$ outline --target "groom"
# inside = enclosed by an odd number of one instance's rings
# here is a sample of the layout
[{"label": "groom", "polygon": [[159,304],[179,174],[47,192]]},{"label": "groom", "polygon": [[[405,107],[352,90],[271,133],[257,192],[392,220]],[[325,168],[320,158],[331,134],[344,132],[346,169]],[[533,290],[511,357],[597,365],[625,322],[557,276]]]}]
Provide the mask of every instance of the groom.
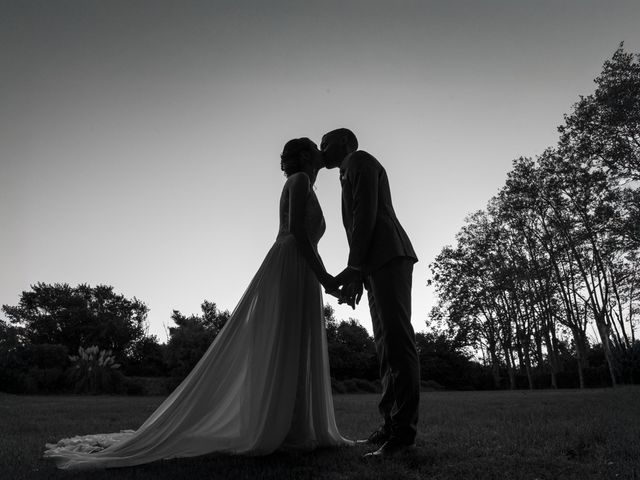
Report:
[{"label": "groom", "polygon": [[339,167],[342,190],[342,215],[349,245],[348,266],[335,278],[334,291],[341,285],[340,297],[352,306],[359,302],[365,286],[367,291],[383,390],[379,410],[384,420],[382,425],[362,442],[379,446],[364,457],[387,457],[408,450],[414,445],[417,428],[419,400],[419,363],[411,320],[411,291],[413,264],[418,260],[407,235],[397,219],[392,204],[386,171],[373,155],[358,149],[358,141],[351,130],[341,128],[323,135],[321,146],[325,166],[329,169]]}]

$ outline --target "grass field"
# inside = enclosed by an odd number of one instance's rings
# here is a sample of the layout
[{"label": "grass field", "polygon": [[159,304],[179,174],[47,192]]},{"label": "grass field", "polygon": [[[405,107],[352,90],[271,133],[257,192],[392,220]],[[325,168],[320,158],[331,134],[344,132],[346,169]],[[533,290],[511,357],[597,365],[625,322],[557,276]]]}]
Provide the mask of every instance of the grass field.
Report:
[{"label": "grass field", "polygon": [[[137,467],[89,472],[66,472],[57,470],[52,463],[41,458],[45,443],[76,434],[108,432],[137,427],[161,402],[161,397],[130,397],[16,396],[0,394],[0,478],[4,480],[23,479],[182,479],[313,479],[317,478],[366,479],[640,479],[640,387],[625,387],[617,389],[577,391],[445,392],[422,393],[418,451],[413,456],[391,461],[365,461],[360,457],[369,450],[365,446],[325,449],[306,454],[278,453],[260,458],[211,455],[188,459],[176,459]],[[337,420],[342,433],[351,438],[365,437],[377,424],[376,395],[336,395],[335,402]]]}]

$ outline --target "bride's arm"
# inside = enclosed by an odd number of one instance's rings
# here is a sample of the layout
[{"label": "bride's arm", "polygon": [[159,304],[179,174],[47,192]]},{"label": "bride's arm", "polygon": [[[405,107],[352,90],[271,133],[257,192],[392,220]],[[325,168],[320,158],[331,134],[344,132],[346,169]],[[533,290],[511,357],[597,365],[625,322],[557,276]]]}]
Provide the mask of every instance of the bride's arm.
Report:
[{"label": "bride's arm", "polygon": [[304,221],[307,198],[311,189],[309,178],[306,174],[298,174],[290,178],[288,184],[289,206],[289,230],[293,235],[296,240],[302,254],[315,274],[321,284],[324,286],[333,281],[333,277],[327,272],[317,251],[313,246],[311,241]]}]

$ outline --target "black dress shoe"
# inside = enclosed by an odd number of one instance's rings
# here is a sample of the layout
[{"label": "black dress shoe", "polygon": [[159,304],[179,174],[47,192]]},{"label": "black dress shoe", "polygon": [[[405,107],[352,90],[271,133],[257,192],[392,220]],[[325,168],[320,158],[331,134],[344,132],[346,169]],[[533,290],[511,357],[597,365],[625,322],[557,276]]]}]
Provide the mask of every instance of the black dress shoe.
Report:
[{"label": "black dress shoe", "polygon": [[382,445],[390,438],[390,434],[382,427],[373,432],[367,439],[356,440],[357,444]]},{"label": "black dress shoe", "polygon": [[363,457],[367,459],[372,458],[383,458],[396,457],[414,453],[416,449],[415,444],[403,442],[396,438],[389,438],[378,450],[365,454]]}]

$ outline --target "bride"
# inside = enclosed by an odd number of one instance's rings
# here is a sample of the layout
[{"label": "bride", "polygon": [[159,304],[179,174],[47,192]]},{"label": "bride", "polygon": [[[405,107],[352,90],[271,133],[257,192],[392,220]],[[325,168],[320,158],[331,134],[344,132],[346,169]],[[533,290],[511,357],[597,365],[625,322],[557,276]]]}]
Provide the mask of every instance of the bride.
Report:
[{"label": "bride", "polygon": [[328,274],[317,251],[317,244],[325,229],[323,214],[312,187],[319,169],[323,167],[322,156],[315,143],[306,137],[287,141],[281,156],[281,167],[287,178],[280,198],[279,213],[280,226],[276,240],[239,302],[225,326],[187,377],[137,430],[128,430],[118,433],[89,435],[63,439],[56,444],[47,444],[44,456],[53,459],[60,469],[102,468],[132,466],[162,459],[197,456],[213,452],[256,455],[266,455],[278,449],[312,449],[322,446],[334,446],[352,443],[340,435],[336,425],[332,400],[321,287],[332,283],[333,277]]}]

